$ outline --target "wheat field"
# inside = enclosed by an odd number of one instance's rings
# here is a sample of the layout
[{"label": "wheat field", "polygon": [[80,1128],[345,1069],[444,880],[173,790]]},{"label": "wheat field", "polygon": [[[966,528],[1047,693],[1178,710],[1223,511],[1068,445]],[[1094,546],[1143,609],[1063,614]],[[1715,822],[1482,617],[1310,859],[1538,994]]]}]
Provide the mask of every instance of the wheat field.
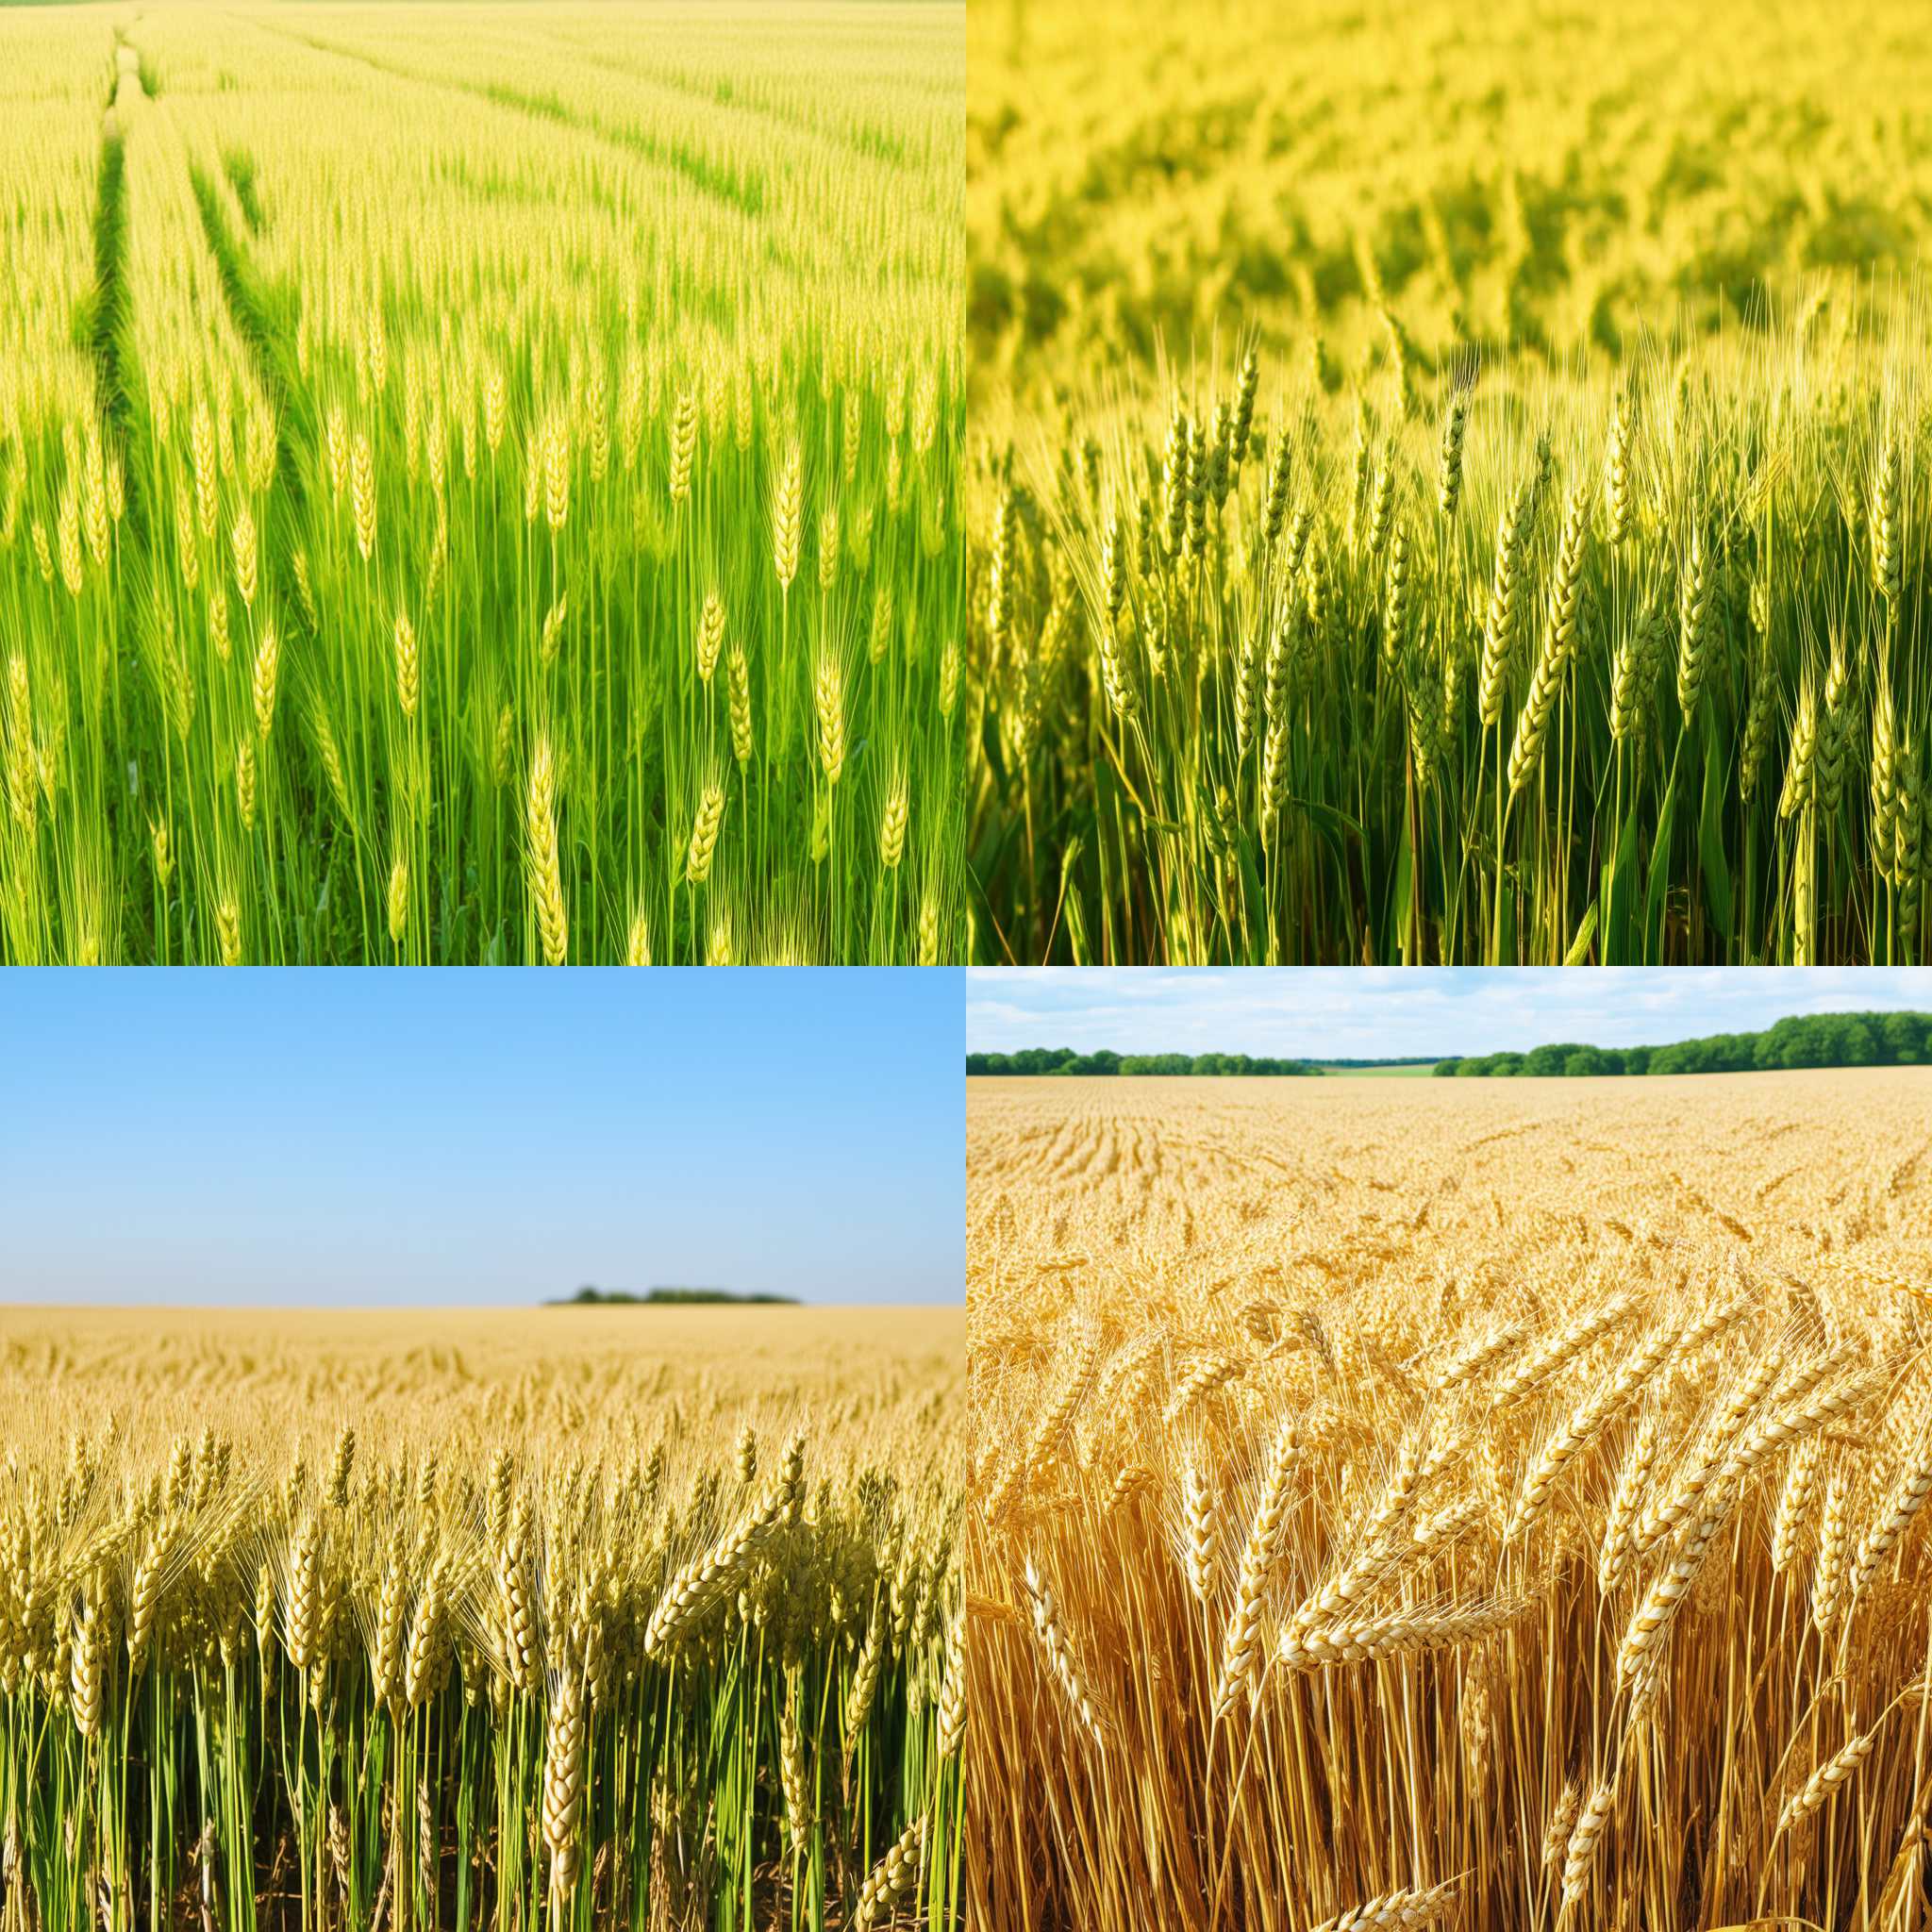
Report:
[{"label": "wheat field", "polygon": [[8,8],[0,17],[0,962],[932,963],[960,957],[961,342],[963,8],[823,0],[774,9],[630,0],[621,8]]},{"label": "wheat field", "polygon": [[1932,1141],[1922,1070],[1534,1083],[1108,1079],[969,1081],[969,1386],[976,1423],[964,1551],[974,1743],[967,1757],[968,1882],[976,1922],[1009,1932],[1140,1927],[1158,1897],[1163,1924],[1191,1932],[1441,1924],[1471,1928],[1918,1928],[1932,1921],[1932,1556],[1922,1506],[1932,1490]]},{"label": "wheat field", "polygon": [[1569,9],[1224,1],[1178,11],[1135,3],[1104,42],[1067,0],[1013,0],[974,12],[968,110],[971,597],[973,957],[990,963],[1894,963],[1924,958],[1927,762],[1925,194],[1932,157],[1913,109],[1932,77],[1915,9],[1898,1]]},{"label": "wheat field", "polygon": [[959,1923],[964,1622],[955,1553],[964,1433],[961,1318],[956,1309],[637,1309],[441,1314],[0,1310],[0,1396],[9,1418],[0,1481],[0,1921],[12,1932],[123,1932],[168,1925],[558,1932],[943,1927]]}]

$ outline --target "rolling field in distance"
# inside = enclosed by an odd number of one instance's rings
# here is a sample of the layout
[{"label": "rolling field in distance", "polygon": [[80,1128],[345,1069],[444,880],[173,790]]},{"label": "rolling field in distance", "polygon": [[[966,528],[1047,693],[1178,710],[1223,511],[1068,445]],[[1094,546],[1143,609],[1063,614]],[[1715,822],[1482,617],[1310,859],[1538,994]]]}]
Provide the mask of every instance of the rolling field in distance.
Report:
[{"label": "rolling field in distance", "polygon": [[975,1735],[1002,1744],[968,1757],[969,1880],[981,1922],[1014,1928],[1138,1926],[1157,1895],[1181,1928],[1642,1926],[1667,1932],[1774,1922],[1904,1931],[1926,1921],[1932,1771],[1932,1147],[1922,1069],[1536,1083],[1007,1079],[968,1082],[969,1376],[975,1424],[964,1553]]},{"label": "rolling field in distance", "polygon": [[1932,138],[1912,109],[1928,60],[1912,10],[1890,0],[1856,0],[1828,17],[1795,0],[1689,14],[1659,0],[1635,0],[1597,15],[1507,0],[1477,16],[1444,0],[1402,7],[1305,0],[1290,21],[1259,0],[1220,0],[1181,12],[1133,0],[1107,42],[1059,0],[1004,0],[971,12],[968,144],[973,386],[993,410],[1090,386],[1097,373],[1153,371],[1164,345],[1182,369],[1241,321],[1271,356],[1321,354],[1337,380],[1387,357],[1386,304],[1417,333],[1421,349],[1469,341],[1518,358],[1558,360],[1580,347],[1609,362],[1680,302],[1700,332],[1738,322],[1779,275],[1913,268],[1927,238]]},{"label": "rolling field in distance", "polygon": [[0,960],[19,962],[930,962],[960,957],[961,342],[963,18],[958,7],[697,8],[641,0],[620,8],[403,7],[307,10],[9,9],[0,20],[0,156],[9,193],[0,235]]},{"label": "rolling field in distance", "polygon": [[1924,590],[1926,133],[1914,107],[1932,73],[1910,8],[1878,0],[1829,19],[1804,6],[1562,12],[1514,0],[1477,18],[1449,6],[1132,8],[1120,35],[1097,42],[1065,0],[1016,0],[974,13],[968,97],[972,782],[974,958],[1025,962],[1858,963],[1924,958],[1928,677]]},{"label": "rolling field in distance", "polygon": [[47,1929],[188,1924],[437,1928],[936,1927],[958,1923],[964,1627],[955,1556],[964,1431],[961,1314],[941,1308],[266,1313],[262,1311],[0,1310],[0,1394],[11,1417],[0,1491],[0,1796],[8,1912]]}]

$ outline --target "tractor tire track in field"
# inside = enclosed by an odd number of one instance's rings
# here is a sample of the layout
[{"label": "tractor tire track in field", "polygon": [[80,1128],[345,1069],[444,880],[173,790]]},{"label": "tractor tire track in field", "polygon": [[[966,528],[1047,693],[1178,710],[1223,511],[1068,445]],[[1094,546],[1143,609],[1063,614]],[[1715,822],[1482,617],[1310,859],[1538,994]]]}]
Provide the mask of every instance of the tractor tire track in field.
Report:
[{"label": "tractor tire track in field", "polygon": [[[301,532],[315,521],[314,491],[322,432],[313,395],[302,376],[296,347],[298,296],[264,275],[225,210],[218,176],[198,161],[190,160],[190,187],[232,322],[256,368],[274,417],[277,474],[283,484],[290,541],[276,544],[263,526],[258,567],[272,590],[286,641],[299,635],[310,652],[318,641],[317,619],[307,579],[297,575]],[[253,158],[233,149],[222,158],[221,169],[234,190],[249,233],[258,236],[267,225],[253,190]],[[300,690],[308,670],[290,653],[282,675]],[[360,848],[357,820],[350,816],[345,830],[353,851]],[[362,880],[357,872],[354,887],[360,900]],[[336,877],[332,854],[327,881]]]},{"label": "tractor tire track in field", "polygon": [[639,129],[609,123],[573,108],[558,95],[526,92],[505,83],[470,81],[429,73],[265,22],[260,24],[326,56],[357,61],[376,72],[420,86],[443,88],[535,118],[549,120],[584,136],[640,156],[656,166],[676,173],[697,189],[735,208],[749,219],[762,215],[766,203],[764,175],[756,169],[723,167],[675,142],[662,141]]},{"label": "tractor tire track in field", "polygon": [[[313,396],[302,377],[295,345],[294,293],[267,278],[229,223],[216,176],[197,162],[190,161],[191,189],[230,317],[254,363],[274,414],[277,470],[291,515],[291,545],[260,544],[261,570],[273,586],[285,625],[300,627],[313,640],[314,625],[308,591],[296,579],[292,534],[309,525],[321,432]],[[252,194],[242,195],[235,179],[239,168],[252,172],[246,158],[230,153],[222,162],[252,233],[258,234],[264,225]]]},{"label": "tractor tire track in field", "polygon": [[854,139],[841,139],[838,130],[802,114],[795,114],[758,99],[752,92],[724,92],[685,75],[641,64],[636,59],[566,38],[556,42],[595,71],[642,81],[697,102],[765,122],[771,125],[885,163],[902,172],[914,172],[918,165],[904,138],[876,123],[858,122]]},{"label": "tractor tire track in field", "polygon": [[306,477],[296,446],[298,439],[304,454],[312,454],[317,431],[311,401],[299,374],[294,346],[294,329],[285,316],[291,298],[262,275],[242,242],[231,230],[215,178],[198,164],[190,164],[193,198],[231,318],[254,362],[275,412],[278,467],[293,496],[306,496]]},{"label": "tractor tire track in field", "polygon": [[94,267],[89,330],[98,413],[119,454],[129,517],[137,535],[142,527],[136,468],[127,461],[131,418],[140,385],[131,368],[126,338],[126,228],[125,133],[117,104],[123,86],[143,91],[138,65],[117,28],[114,85],[104,111],[93,229]]}]

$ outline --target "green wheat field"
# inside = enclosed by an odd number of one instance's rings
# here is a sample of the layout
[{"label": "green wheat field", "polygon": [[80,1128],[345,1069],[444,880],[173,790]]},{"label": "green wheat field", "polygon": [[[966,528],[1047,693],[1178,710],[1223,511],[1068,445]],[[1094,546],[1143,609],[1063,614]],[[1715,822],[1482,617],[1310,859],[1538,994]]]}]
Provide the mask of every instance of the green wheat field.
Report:
[{"label": "green wheat field", "polygon": [[937,962],[963,951],[962,873],[963,10],[958,6],[624,4],[605,8],[8,8],[0,25],[0,953],[5,962]]},{"label": "green wheat field", "polygon": [[1932,192],[1931,60],[1918,10],[1894,0],[1680,8],[1641,0],[1599,9],[1221,0],[1179,10],[1130,0],[1104,38],[1069,0],[1002,0],[972,11],[968,125],[970,876],[973,958],[1024,962],[1856,963],[1924,959],[1932,686],[1925,606],[1926,295],[1921,274]]}]

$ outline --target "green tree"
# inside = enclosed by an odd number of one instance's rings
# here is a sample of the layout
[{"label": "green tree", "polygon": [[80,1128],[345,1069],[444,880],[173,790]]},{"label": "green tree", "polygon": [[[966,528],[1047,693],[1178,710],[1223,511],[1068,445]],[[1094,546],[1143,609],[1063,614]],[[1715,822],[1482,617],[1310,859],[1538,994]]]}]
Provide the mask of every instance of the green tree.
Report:
[{"label": "green tree", "polygon": [[1927,1017],[1918,1014],[1894,1012],[1883,1015],[1878,1026],[1878,1040],[1881,1055],[1888,1063],[1906,1065],[1918,1064],[1925,1058],[1927,1040]]}]

